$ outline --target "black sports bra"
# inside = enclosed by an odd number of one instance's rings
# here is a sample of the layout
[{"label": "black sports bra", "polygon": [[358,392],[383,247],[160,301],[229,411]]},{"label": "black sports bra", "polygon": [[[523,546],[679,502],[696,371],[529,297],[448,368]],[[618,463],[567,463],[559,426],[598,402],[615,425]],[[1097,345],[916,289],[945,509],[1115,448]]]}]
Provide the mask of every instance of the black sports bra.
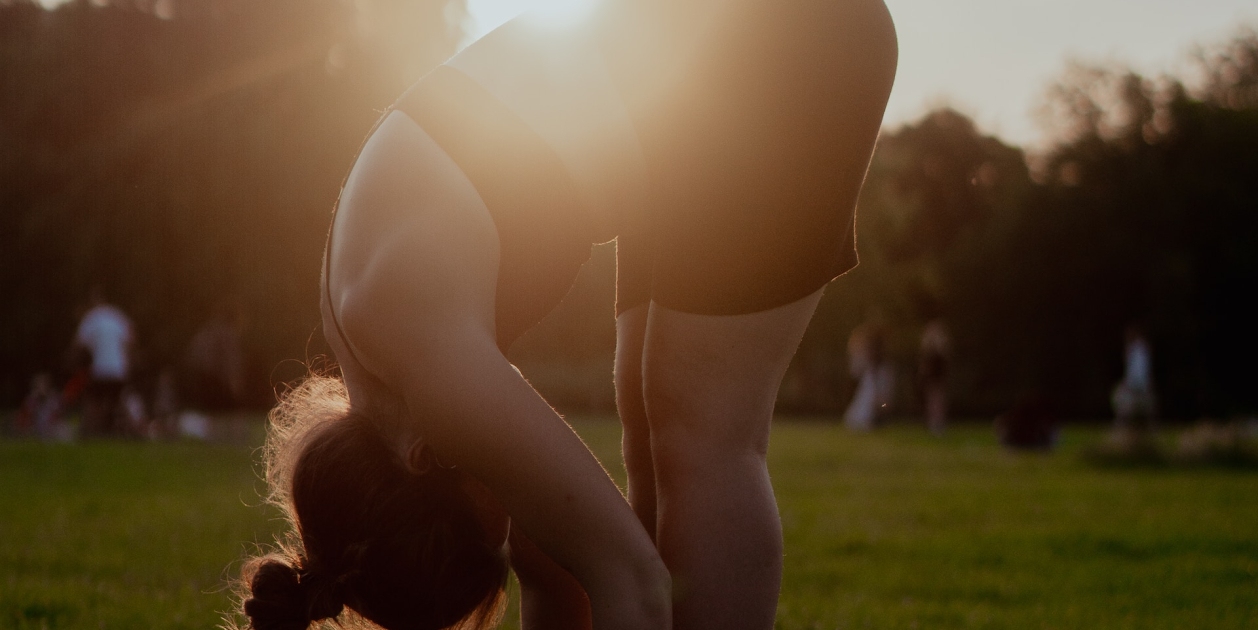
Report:
[{"label": "black sports bra", "polygon": [[[581,203],[569,175],[553,149],[522,120],[482,87],[459,71],[443,65],[426,76],[401,97],[393,109],[410,116],[454,160],[475,187],[492,216],[500,241],[500,265],[495,302],[496,342],[504,353],[514,340],[538,322],[567,294],[580,268],[587,259],[596,236],[588,213]],[[336,215],[334,211],[324,256],[324,290],[334,327],[353,358],[359,362],[333,308],[330,287],[332,241]]]}]

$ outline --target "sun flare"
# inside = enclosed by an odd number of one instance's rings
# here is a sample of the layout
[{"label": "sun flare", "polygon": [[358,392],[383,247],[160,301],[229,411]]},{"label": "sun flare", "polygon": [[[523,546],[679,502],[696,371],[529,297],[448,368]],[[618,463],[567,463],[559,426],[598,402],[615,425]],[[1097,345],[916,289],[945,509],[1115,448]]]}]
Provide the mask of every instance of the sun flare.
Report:
[{"label": "sun flare", "polygon": [[510,19],[525,13],[539,23],[552,26],[566,26],[580,21],[586,17],[597,7],[601,0],[468,0],[468,10],[474,22],[471,29],[473,37],[479,37]]}]

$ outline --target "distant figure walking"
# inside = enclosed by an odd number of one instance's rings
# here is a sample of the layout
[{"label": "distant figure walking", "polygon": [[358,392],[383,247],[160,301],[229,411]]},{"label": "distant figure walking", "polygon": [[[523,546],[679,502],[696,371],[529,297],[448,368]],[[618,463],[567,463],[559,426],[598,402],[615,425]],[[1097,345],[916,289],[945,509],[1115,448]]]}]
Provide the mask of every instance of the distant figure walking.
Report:
[{"label": "distant figure walking", "polygon": [[63,406],[60,392],[54,387],[52,376],[44,371],[33,376],[30,390],[24,399],[15,419],[15,429],[18,434],[32,434],[41,439],[48,440],[55,439]]},{"label": "distant figure walking", "polygon": [[1000,443],[1012,449],[1049,451],[1057,444],[1059,432],[1058,422],[1047,399],[1039,392],[1028,392],[1021,395],[1013,407],[996,419],[995,428]]},{"label": "distant figure walking", "polygon": [[1115,430],[1149,430],[1156,415],[1157,406],[1152,374],[1151,347],[1140,327],[1132,324],[1125,330],[1125,343],[1124,358],[1125,370],[1122,380],[1113,388],[1111,401],[1115,416]]},{"label": "distant figure walking", "polygon": [[107,302],[101,287],[93,287],[89,299],[90,307],[81,320],[75,338],[75,344],[87,350],[91,357],[88,373],[89,379],[85,394],[82,434],[86,437],[117,434],[122,427],[119,423],[121,393],[130,376],[132,347],[134,343],[134,332],[132,322],[121,309]]},{"label": "distant figure walking", "polygon": [[938,436],[942,434],[946,425],[948,397],[947,386],[947,376],[951,350],[951,342],[947,327],[942,319],[936,318],[927,324],[922,335],[919,359],[918,375],[924,401],[926,424],[931,433]]},{"label": "distant figure walking", "polygon": [[202,411],[224,411],[234,409],[242,402],[245,387],[244,358],[242,339],[245,319],[241,309],[220,305],[209,320],[197,331],[189,343],[184,362],[187,373],[186,393],[190,405]]},{"label": "distant figure walking", "polygon": [[151,417],[152,421],[150,428],[151,435],[156,438],[171,438],[176,436],[178,418],[180,410],[180,401],[178,390],[176,373],[173,368],[165,367],[158,374],[154,388]]},{"label": "distant figure walking", "polygon": [[873,316],[854,330],[849,338],[848,346],[850,374],[859,380],[854,396],[844,415],[845,425],[850,429],[858,431],[872,430],[880,416],[888,409],[894,389],[894,371],[886,355],[885,331],[877,316]]}]

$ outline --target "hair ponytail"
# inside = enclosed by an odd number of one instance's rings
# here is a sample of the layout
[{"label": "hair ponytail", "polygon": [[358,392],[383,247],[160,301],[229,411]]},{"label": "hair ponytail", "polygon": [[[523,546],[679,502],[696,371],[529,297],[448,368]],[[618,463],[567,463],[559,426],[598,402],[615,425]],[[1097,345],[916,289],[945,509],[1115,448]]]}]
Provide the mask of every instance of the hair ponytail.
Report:
[{"label": "hair ponytail", "polygon": [[346,388],[338,378],[313,376],[285,395],[271,414],[264,456],[270,502],[285,514],[291,527],[277,538],[275,551],[246,562],[237,585],[239,607],[225,617],[225,630],[244,630],[241,609],[254,630],[306,630],[312,626],[350,630],[484,630],[494,627],[503,614],[508,566],[501,546],[489,543],[458,471],[435,467],[422,475],[413,474],[400,454],[390,447],[372,418],[350,413]]},{"label": "hair ponytail", "polygon": [[250,582],[251,597],[244,602],[244,610],[255,630],[305,630],[315,621],[336,617],[342,612],[344,604],[332,584],[320,584],[320,580],[309,573],[303,574],[282,560],[270,558],[264,560],[257,567]]}]

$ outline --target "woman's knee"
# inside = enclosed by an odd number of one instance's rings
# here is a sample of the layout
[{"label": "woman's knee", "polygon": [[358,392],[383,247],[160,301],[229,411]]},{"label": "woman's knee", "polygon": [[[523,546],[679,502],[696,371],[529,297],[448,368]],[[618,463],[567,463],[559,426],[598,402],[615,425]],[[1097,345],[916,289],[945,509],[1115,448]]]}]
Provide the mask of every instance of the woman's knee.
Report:
[{"label": "woman's knee", "polygon": [[763,462],[767,456],[771,414],[753,415],[698,418],[691,416],[661,414],[651,417],[653,425],[650,448],[654,473],[662,479],[667,479],[675,472],[698,468],[712,469],[713,465],[737,462]]},{"label": "woman's knee", "polygon": [[709,381],[700,383],[684,374],[680,366],[667,366],[659,370],[671,376],[653,379],[648,376],[644,390],[646,415],[650,433],[650,452],[656,474],[666,479],[672,472],[715,463],[746,459],[763,459],[767,451],[769,425],[772,413],[772,400],[766,392],[749,396],[747,390],[757,388],[731,381],[718,385]]}]

